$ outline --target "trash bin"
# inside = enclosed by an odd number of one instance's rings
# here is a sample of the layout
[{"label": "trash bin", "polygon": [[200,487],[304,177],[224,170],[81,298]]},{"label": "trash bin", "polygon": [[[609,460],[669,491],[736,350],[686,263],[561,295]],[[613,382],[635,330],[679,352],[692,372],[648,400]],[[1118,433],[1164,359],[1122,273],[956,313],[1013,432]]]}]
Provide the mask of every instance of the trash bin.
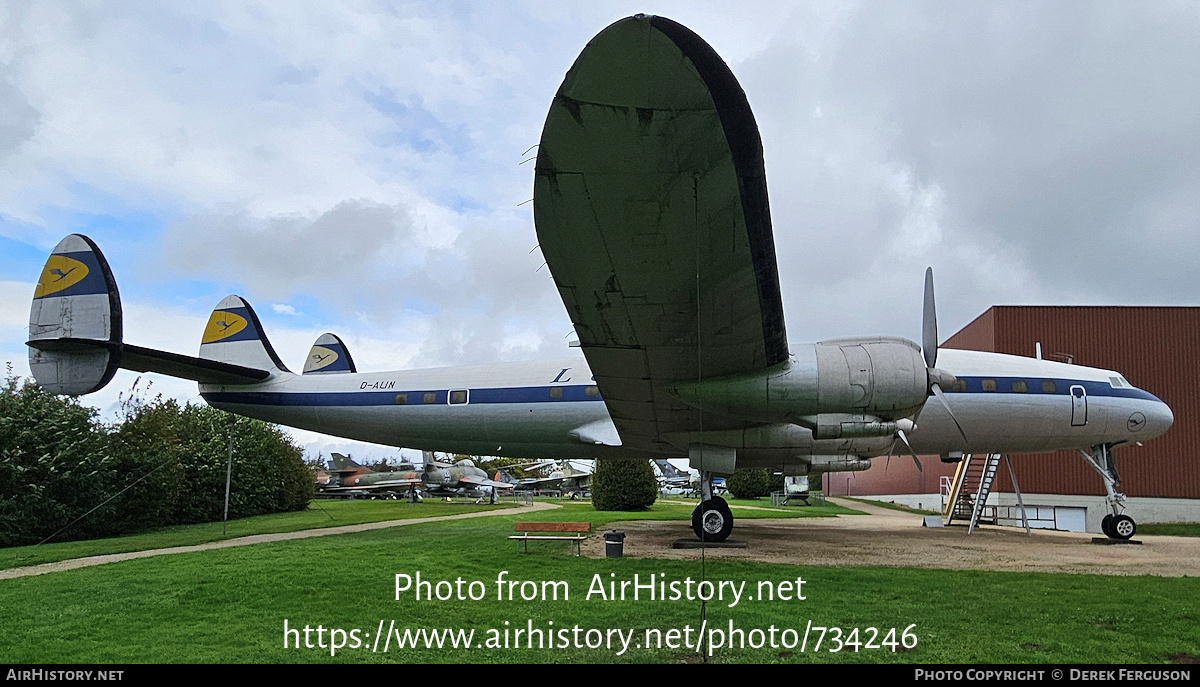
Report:
[{"label": "trash bin", "polygon": [[613,558],[618,558],[623,557],[623,542],[626,537],[625,532],[616,530],[605,532],[604,536],[606,547],[606,557]]}]

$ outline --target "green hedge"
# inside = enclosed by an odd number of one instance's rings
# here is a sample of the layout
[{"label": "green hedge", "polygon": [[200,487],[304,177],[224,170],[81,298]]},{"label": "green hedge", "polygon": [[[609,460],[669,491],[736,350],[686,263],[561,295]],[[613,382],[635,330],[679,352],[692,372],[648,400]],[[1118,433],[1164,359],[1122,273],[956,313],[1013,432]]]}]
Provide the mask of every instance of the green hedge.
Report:
[{"label": "green hedge", "polygon": [[53,538],[57,541],[88,539],[125,534],[162,526],[220,520],[223,514],[227,445],[232,417],[234,446],[230,518],[305,508],[314,491],[313,473],[303,464],[301,450],[273,424],[233,416],[206,406],[178,405],[174,400],[126,401],[124,421],[110,427],[99,423],[95,410],[80,405],[76,400],[48,393],[29,380],[23,383],[10,373],[0,388],[0,546],[35,544],[96,507],[95,511]]}]

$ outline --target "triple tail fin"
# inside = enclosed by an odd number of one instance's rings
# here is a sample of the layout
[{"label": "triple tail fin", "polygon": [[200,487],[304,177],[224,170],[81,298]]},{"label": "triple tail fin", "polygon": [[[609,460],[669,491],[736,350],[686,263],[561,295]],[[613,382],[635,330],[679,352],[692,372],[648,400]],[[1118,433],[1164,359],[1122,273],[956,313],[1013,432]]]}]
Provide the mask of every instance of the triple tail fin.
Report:
[{"label": "triple tail fin", "polygon": [[229,295],[220,302],[212,313],[203,334],[199,352],[200,359],[276,372],[289,372],[276,353],[266,336],[259,320],[251,305],[239,296]]},{"label": "triple tail fin", "polygon": [[[239,385],[261,382],[277,371],[286,371],[263,336],[259,347],[266,350],[265,356],[241,355],[203,355],[198,358],[132,345],[123,341],[122,309],[117,285],[107,262],[97,245],[85,235],[72,234],[60,241],[51,254],[40,276],[31,307],[28,347],[31,373],[42,387],[55,394],[82,395],[100,390],[110,381],[118,368],[142,372],[156,372],[209,384]],[[256,334],[262,330],[252,311],[239,297],[228,297],[222,304],[234,299],[248,310]]]},{"label": "triple tail fin", "polygon": [[119,366],[123,332],[121,302],[111,270],[96,244],[85,236],[73,234],[62,239],[48,258],[37,284],[30,313],[29,334],[29,361],[31,372],[40,385],[53,393],[77,395],[91,393],[104,387],[112,378]]},{"label": "triple tail fin", "polygon": [[344,342],[337,336],[331,333],[323,333],[314,343],[308,354],[302,373],[310,374],[356,373],[356,367]]}]

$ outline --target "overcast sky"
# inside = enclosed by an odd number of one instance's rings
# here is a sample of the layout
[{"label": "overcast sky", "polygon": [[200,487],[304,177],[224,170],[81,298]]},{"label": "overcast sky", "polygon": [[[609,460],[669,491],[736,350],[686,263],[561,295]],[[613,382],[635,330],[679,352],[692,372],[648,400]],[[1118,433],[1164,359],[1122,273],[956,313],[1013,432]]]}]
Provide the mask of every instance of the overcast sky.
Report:
[{"label": "overcast sky", "polygon": [[[279,354],[294,370],[324,330],[342,335],[362,371],[568,356],[571,326],[538,251],[531,209],[533,163],[520,164],[537,140],[552,96],[584,44],[607,24],[636,12],[663,14],[696,30],[723,56],[743,85],[761,128],[789,340],[796,343],[843,335],[888,334],[919,339],[923,268],[934,266],[943,340],[993,304],[1198,304],[1200,265],[1200,5],[1192,2],[916,3],[487,2],[373,3],[55,3],[0,0],[0,359],[25,376],[29,301],[46,254],[63,235],[81,231],[98,242],[115,271],[126,313],[126,341],[193,355],[209,311],[228,292],[254,303]],[[310,452],[340,450],[377,458],[396,452],[296,431]],[[87,399],[108,417],[136,375],[122,371],[106,390]],[[155,377],[153,391],[198,401],[194,383]]]}]

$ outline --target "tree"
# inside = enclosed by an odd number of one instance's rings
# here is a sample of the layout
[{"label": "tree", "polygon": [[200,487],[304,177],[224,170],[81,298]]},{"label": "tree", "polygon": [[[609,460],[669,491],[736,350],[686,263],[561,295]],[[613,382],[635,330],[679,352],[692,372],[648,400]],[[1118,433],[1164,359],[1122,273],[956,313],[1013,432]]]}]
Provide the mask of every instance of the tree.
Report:
[{"label": "tree", "polygon": [[305,508],[315,490],[312,470],[302,462],[301,450],[273,424],[230,415],[207,406],[180,405],[171,399],[144,400],[135,392],[122,403],[124,419],[109,428],[99,423],[94,410],[80,405],[76,400],[48,393],[31,380],[22,381],[10,371],[0,386],[0,546],[34,544],[53,534],[55,542],[127,534],[164,525],[214,521],[222,518],[229,431],[232,426],[235,447],[230,510],[230,518]]},{"label": "tree", "polygon": [[608,459],[596,461],[596,469],[590,480],[590,487],[594,509],[602,511],[635,511],[644,510],[655,502],[658,490],[658,484],[649,460],[622,460]]},{"label": "tree", "polygon": [[726,487],[735,498],[746,499],[756,499],[762,496],[769,496],[771,487],[771,476],[769,471],[765,469],[739,468],[730,476],[726,478]]}]

